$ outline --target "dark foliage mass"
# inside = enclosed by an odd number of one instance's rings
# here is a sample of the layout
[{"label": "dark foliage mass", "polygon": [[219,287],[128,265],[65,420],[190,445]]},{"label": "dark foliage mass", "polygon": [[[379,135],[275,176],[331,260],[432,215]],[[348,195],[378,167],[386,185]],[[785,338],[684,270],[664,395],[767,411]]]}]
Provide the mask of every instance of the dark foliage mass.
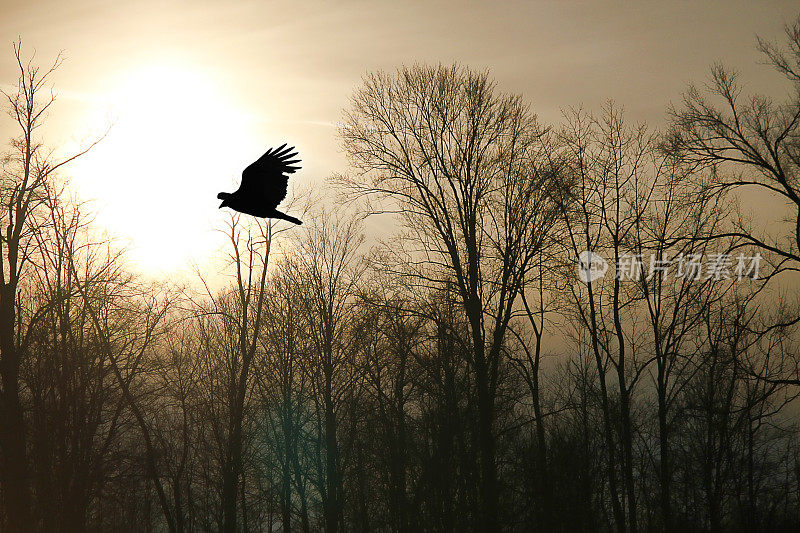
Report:
[{"label": "dark foliage mass", "polygon": [[[19,82],[5,103],[19,130],[2,161],[0,196],[0,531],[197,531],[680,532],[797,531],[800,524],[800,434],[797,426],[800,223],[800,21],[787,29],[789,48],[759,41],[766,58],[789,80],[790,97],[782,104],[757,96],[746,100],[732,72],[715,66],[707,90],[689,88],[664,133],[629,123],[613,102],[596,113],[568,110],[559,126],[542,126],[521,97],[502,93],[486,74],[458,66],[417,66],[367,75],[348,106],[338,132],[352,172],[334,180],[350,204],[310,209],[302,229],[264,218],[230,217],[226,283],[196,283],[204,293],[139,278],[126,270],[123,253],[96,236],[90,219],[59,178],[71,159],[53,160],[36,138],[52,100],[43,96],[50,71],[23,60],[17,44]],[[283,145],[246,168],[239,191],[220,197],[237,210],[267,218],[284,198],[297,155]],[[367,248],[357,210],[393,219],[397,231]],[[578,278],[576,259],[587,249],[606,259],[609,271],[585,283]],[[753,203],[753,191],[772,196],[769,210]]]}]

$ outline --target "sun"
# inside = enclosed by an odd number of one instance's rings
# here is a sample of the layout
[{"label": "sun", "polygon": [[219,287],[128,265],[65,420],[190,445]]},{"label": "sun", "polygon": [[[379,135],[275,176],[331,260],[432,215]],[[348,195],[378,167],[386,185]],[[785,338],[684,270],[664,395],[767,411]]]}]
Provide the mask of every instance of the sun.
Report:
[{"label": "sun", "polygon": [[108,135],[77,164],[72,179],[82,197],[94,201],[97,211],[97,222],[128,243],[130,257],[143,272],[169,274],[202,262],[220,246],[220,236],[216,230],[225,214],[217,209],[216,192],[230,189],[246,161],[259,151],[252,133],[253,120],[228,97],[211,74],[176,63],[161,62],[130,70],[121,78],[89,120],[97,129],[111,124]]}]

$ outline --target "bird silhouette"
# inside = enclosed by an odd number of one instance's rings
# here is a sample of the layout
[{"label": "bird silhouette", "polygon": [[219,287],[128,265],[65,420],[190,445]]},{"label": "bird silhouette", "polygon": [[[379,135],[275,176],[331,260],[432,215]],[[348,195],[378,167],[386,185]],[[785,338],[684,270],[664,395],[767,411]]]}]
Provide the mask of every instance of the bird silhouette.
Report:
[{"label": "bird silhouette", "polygon": [[276,209],[280,202],[284,200],[287,194],[289,174],[296,172],[300,167],[295,165],[301,161],[293,158],[299,154],[293,151],[294,147],[286,148],[286,143],[275,149],[270,149],[257,160],[245,168],[242,174],[242,180],[239,188],[234,193],[219,192],[217,198],[223,200],[219,207],[228,207],[237,211],[258,217],[283,219],[296,224],[302,224],[301,220],[281,212]]}]

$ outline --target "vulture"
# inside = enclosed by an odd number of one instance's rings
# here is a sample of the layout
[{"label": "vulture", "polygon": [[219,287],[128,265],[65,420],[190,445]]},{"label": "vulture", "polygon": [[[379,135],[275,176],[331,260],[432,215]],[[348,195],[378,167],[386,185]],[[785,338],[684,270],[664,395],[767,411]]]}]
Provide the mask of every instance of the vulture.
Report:
[{"label": "vulture", "polygon": [[302,224],[301,220],[279,211],[275,208],[286,198],[289,175],[301,168],[295,165],[301,161],[294,158],[299,154],[293,151],[295,147],[287,147],[286,143],[275,149],[270,149],[257,160],[244,169],[240,186],[234,193],[221,192],[216,196],[223,201],[218,208],[228,207],[236,211],[264,218],[276,218],[286,220],[295,224]]}]

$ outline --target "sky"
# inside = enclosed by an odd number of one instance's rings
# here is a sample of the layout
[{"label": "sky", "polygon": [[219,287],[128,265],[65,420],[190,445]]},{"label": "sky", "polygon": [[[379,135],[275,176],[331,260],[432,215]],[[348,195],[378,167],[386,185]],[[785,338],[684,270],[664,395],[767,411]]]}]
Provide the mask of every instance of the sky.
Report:
[{"label": "sky", "polygon": [[[0,85],[7,90],[17,77],[11,43],[21,36],[24,58],[35,50],[37,63],[45,66],[62,50],[65,61],[51,78],[58,98],[42,132],[45,143],[64,155],[107,133],[102,142],[65,172],[75,190],[97,212],[97,223],[130,247],[130,257],[143,271],[158,276],[181,272],[219,251],[226,214],[218,208],[217,191],[235,189],[242,169],[271,146],[289,142],[299,149],[304,168],[291,179],[298,191],[319,190],[327,176],[348,171],[335,128],[364,73],[416,63],[459,63],[478,70],[488,69],[500,92],[521,93],[543,123],[558,124],[562,110],[573,105],[596,111],[609,98],[624,106],[627,118],[661,128],[665,123],[665,110],[691,82],[703,84],[711,64],[720,61],[737,69],[747,89],[782,98],[789,86],[759,59],[754,36],[781,42],[784,25],[800,14],[797,1],[641,2],[536,1],[522,2],[365,2],[177,1],[147,2],[103,0],[40,1],[0,0]],[[15,133],[8,122],[0,121],[3,141]]]}]

